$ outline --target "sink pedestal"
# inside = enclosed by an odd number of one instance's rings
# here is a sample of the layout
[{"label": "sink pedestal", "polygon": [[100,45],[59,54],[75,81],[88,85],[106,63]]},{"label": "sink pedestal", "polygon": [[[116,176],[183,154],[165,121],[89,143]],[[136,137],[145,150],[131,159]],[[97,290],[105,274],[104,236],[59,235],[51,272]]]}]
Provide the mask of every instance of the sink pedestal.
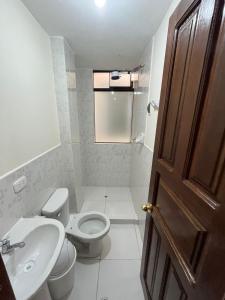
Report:
[{"label": "sink pedestal", "polygon": [[38,293],[31,298],[31,300],[52,300],[52,299],[50,295],[49,289],[47,283],[44,283],[44,284],[38,292]]}]

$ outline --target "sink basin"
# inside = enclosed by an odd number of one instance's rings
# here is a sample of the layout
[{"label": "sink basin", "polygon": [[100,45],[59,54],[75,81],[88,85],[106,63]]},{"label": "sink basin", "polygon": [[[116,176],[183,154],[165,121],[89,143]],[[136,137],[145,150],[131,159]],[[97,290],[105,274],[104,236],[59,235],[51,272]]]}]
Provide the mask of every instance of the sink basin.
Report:
[{"label": "sink basin", "polygon": [[59,221],[51,219],[46,219],[42,217],[35,217],[33,218],[21,218],[6,235],[4,238],[8,238],[12,244],[23,241],[26,243],[25,247],[20,249],[20,248],[15,249],[9,254],[3,255],[3,259],[17,300],[25,300],[29,299],[36,294],[46,281],[50,274],[58,258],[64,241],[65,233],[64,226]]}]

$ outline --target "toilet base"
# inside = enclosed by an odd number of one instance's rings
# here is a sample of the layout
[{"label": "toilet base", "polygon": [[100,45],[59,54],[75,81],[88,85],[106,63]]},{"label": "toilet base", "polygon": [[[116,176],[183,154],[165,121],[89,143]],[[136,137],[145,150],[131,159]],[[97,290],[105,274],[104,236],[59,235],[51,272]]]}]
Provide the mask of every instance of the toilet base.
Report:
[{"label": "toilet base", "polygon": [[102,239],[97,240],[89,243],[78,240],[77,238],[71,235],[68,235],[68,238],[73,244],[75,246],[78,253],[78,257],[81,258],[95,258],[100,256],[101,254],[103,245],[102,244]]}]

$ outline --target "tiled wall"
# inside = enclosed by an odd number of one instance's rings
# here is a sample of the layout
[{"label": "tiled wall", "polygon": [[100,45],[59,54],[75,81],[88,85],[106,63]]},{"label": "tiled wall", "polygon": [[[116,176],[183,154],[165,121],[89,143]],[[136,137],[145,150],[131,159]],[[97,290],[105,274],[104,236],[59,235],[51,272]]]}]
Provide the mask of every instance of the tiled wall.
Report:
[{"label": "tiled wall", "polygon": [[79,114],[79,118],[81,142],[81,151],[83,182],[82,180],[84,186],[129,186],[130,176],[130,168],[131,144],[95,144],[94,119],[94,104],[93,81],[92,69],[77,69],[77,86],[78,92]]},{"label": "tiled wall", "polygon": [[83,201],[83,195],[81,185],[81,180],[82,176],[81,171],[80,145],[79,126],[78,118],[77,95],[76,86],[70,87],[68,83],[68,78],[67,74],[73,74],[75,77],[75,63],[74,54],[71,48],[64,38],[60,37],[52,37],[51,40],[52,45],[53,61],[54,73],[55,77],[56,95],[58,110],[59,126],[60,126],[62,149],[63,155],[68,163],[65,166],[63,171],[64,185],[69,188],[71,202],[70,203],[72,211],[80,211]]},{"label": "tiled wall", "polygon": [[[148,148],[144,145],[140,144],[132,144],[131,161],[131,172],[130,185],[133,203],[139,220],[139,226],[142,238],[143,238],[145,221],[146,214],[141,210],[141,206],[147,201],[148,197],[148,193],[150,178],[152,160],[153,152]],[[134,103],[133,114],[133,135],[134,137],[141,133],[141,132],[145,133],[146,117],[147,106],[148,102],[149,90],[149,82],[151,59],[151,46],[152,48],[151,41],[146,48],[140,61],[140,64],[145,64],[144,69],[140,72],[138,85],[135,89]]]},{"label": "tiled wall", "polygon": [[[80,144],[77,106],[76,89],[68,89],[67,75],[66,72],[75,72],[74,54],[68,44],[60,37],[55,37],[51,39],[52,45],[54,74],[56,90],[57,105],[61,140],[62,144],[37,157],[6,176],[0,178],[0,238],[21,216],[32,216],[40,213],[42,207],[46,202],[54,190],[58,187],[68,187],[70,191],[70,199],[71,211],[79,210],[83,202],[81,183],[80,148]],[[24,174],[27,178],[27,185],[25,189],[16,195],[13,190],[13,182]]]},{"label": "tiled wall", "polygon": [[[42,207],[56,187],[61,186],[64,180],[64,179],[61,175],[66,162],[62,154],[62,149],[60,145],[28,163],[25,165],[6,176],[0,179],[0,238],[17,220],[19,218],[23,216],[31,216],[40,213]],[[13,182],[24,174],[27,178],[27,185],[25,189],[16,195],[13,190]]]}]

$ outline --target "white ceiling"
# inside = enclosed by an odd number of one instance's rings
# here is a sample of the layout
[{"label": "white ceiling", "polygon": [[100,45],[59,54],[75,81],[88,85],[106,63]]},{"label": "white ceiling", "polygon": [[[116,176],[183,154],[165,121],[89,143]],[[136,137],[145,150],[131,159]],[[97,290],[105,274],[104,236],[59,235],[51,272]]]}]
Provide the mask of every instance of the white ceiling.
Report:
[{"label": "white ceiling", "polygon": [[107,0],[106,6],[102,9],[96,7],[93,0],[22,0],[27,7],[38,21],[50,35],[61,35],[67,38],[74,50],[77,56],[76,63],[78,67],[89,67],[97,69],[116,68],[131,68],[136,66],[145,47],[157,28],[172,0]]}]

